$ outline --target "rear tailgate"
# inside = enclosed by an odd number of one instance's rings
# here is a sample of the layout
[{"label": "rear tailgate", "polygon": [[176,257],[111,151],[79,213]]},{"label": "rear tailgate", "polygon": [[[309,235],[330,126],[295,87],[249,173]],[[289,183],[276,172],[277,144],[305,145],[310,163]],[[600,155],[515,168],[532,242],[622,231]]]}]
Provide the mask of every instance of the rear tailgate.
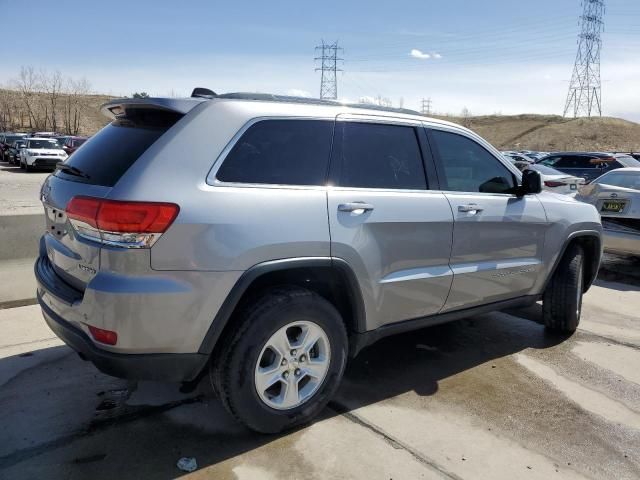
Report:
[{"label": "rear tailgate", "polygon": [[104,106],[102,111],[115,117],[114,121],[91,138],[61,165],[43,184],[41,195],[46,217],[46,232],[43,238],[43,245],[46,250],[46,256],[53,269],[68,285],[83,293],[87,285],[100,269],[101,242],[82,237],[83,224],[75,222],[75,228],[69,220],[66,209],[73,197],[83,196],[101,199],[108,197],[113,187],[125,173],[144,153],[155,142],[191,108],[200,102],[156,99],[142,101],[125,99],[121,102],[113,102]]}]

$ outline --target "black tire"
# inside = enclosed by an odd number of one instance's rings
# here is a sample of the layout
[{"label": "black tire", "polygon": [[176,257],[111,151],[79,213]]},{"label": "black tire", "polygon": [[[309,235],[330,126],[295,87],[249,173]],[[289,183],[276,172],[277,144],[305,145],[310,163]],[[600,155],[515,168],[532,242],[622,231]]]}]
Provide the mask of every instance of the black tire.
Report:
[{"label": "black tire", "polygon": [[[233,324],[233,331],[219,340],[220,348],[213,357],[210,372],[212,384],[227,411],[250,429],[262,433],[277,433],[308,422],[321,411],[334,394],[342,378],[347,359],[348,342],[345,326],[341,316],[332,304],[312,291],[296,287],[282,287],[267,293],[245,308]],[[323,381],[313,395],[302,404],[287,410],[278,410],[271,407],[259,397],[255,384],[255,368],[262,349],[273,335],[284,326],[300,320],[310,321],[322,328],[327,336],[331,351],[328,369]]]},{"label": "black tire", "polygon": [[25,164],[25,170],[26,172],[30,172],[34,169],[31,166],[26,163]]},{"label": "black tire", "polygon": [[25,169],[24,163],[22,162],[20,162],[20,167],[21,169]]},{"label": "black tire", "polygon": [[580,245],[573,243],[568,247],[553,276],[548,284],[543,296],[543,319],[546,327],[551,331],[564,334],[575,332],[579,324],[582,304],[582,295],[584,288],[584,251]]}]

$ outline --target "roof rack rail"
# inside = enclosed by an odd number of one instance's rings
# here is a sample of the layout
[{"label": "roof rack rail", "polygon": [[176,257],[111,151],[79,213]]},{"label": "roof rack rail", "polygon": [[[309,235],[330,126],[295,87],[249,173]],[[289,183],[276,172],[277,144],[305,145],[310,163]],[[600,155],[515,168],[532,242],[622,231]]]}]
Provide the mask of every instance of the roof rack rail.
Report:
[{"label": "roof rack rail", "polygon": [[222,99],[231,99],[246,100],[265,101],[289,103],[299,103],[311,105],[344,106],[355,108],[372,110],[390,112],[414,115],[423,116],[420,112],[408,109],[381,106],[363,103],[346,103],[335,100],[321,99],[306,97],[301,97],[264,93],[255,93],[234,92],[215,95],[215,98]]}]

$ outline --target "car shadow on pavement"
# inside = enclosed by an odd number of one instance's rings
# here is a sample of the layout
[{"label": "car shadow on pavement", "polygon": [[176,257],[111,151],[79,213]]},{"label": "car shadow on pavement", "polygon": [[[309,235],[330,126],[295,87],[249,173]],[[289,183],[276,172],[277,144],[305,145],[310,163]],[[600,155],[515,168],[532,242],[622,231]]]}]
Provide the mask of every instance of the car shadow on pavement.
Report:
[{"label": "car shadow on pavement", "polygon": [[[281,435],[260,435],[245,429],[227,414],[212,392],[206,377],[195,391],[187,394],[178,392],[178,385],[149,382],[132,382],[103,375],[92,364],[83,361],[66,346],[57,346],[0,359],[0,470],[0,478],[31,478],[41,476],[49,478],[171,478],[181,473],[174,467],[181,456],[196,456],[199,468],[215,466],[216,475],[233,477],[233,469],[240,463],[239,455],[247,454],[259,464],[275,454],[295,456],[294,444],[308,431],[304,428]],[[529,320],[511,314],[499,313],[480,316],[384,339],[366,349],[348,365],[343,383],[336,397],[314,423],[409,392],[428,398],[438,392],[440,383],[458,374],[529,348],[544,349],[561,343],[564,338],[547,334],[542,326],[532,321],[538,313],[534,309],[525,315]]]}]

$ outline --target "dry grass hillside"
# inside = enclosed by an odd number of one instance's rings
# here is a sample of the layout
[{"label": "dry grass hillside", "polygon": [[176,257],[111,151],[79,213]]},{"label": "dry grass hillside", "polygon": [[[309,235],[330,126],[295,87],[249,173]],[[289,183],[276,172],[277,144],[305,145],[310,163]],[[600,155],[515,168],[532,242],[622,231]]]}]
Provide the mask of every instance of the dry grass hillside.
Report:
[{"label": "dry grass hillside", "polygon": [[501,116],[486,116],[470,117],[466,119],[447,117],[442,118],[467,126],[485,138],[498,148],[503,150],[512,149],[526,149],[542,151],[580,150],[599,151],[640,151],[640,124],[620,119],[606,117],[569,119],[558,116],[532,115]]},{"label": "dry grass hillside", "polygon": [[[469,127],[500,149],[528,149],[542,151],[575,150],[608,151],[640,151],[640,124],[616,118],[591,118],[567,119],[559,116],[526,114],[513,116],[494,115],[490,116],[460,117],[440,117]],[[29,100],[31,111],[29,116],[24,96],[20,92],[13,90],[0,90],[0,126],[8,130],[22,131],[35,130],[51,130],[51,116],[50,97],[45,93],[33,93]],[[99,106],[113,98],[105,95],[77,95],[72,97],[61,93],[56,109],[56,118],[59,131],[64,131],[65,119],[65,104],[73,104],[79,113],[78,129],[80,134],[89,135],[95,133],[107,123],[107,118],[100,113]]]}]

